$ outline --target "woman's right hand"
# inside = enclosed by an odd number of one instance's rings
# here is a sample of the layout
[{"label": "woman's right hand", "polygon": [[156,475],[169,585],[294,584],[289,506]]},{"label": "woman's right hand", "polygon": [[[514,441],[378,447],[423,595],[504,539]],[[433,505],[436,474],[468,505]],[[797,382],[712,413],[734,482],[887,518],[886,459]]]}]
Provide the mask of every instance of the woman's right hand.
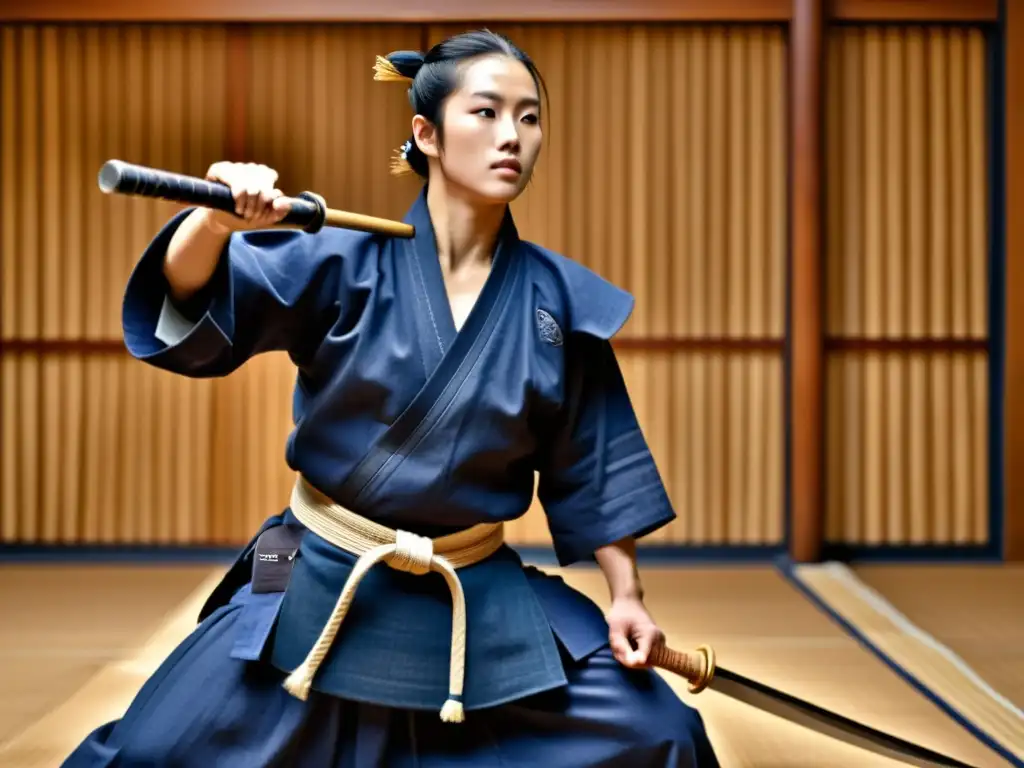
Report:
[{"label": "woman's right hand", "polygon": [[208,209],[210,222],[217,228],[227,232],[267,228],[279,222],[291,210],[288,200],[276,186],[278,174],[275,170],[264,165],[253,163],[236,163],[224,161],[212,164],[205,175],[207,180],[222,183],[230,187],[235,203],[235,216],[223,211]]}]

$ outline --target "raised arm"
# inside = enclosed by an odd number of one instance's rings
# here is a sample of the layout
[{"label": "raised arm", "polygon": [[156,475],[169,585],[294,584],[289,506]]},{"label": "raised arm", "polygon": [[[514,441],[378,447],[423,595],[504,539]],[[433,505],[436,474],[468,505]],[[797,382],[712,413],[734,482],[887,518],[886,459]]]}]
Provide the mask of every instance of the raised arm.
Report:
[{"label": "raised arm", "polygon": [[301,348],[308,348],[340,302],[340,253],[330,245],[338,241],[327,231],[312,236],[296,230],[271,228],[288,212],[288,206],[276,185],[277,173],[263,165],[220,163],[212,165],[206,177],[229,185],[235,198],[237,216],[205,208],[182,212],[165,225],[145,250],[128,281],[121,315],[126,348],[137,358],[162,369],[194,377],[222,376],[236,369],[252,356],[270,350],[286,350],[295,358]]},{"label": "raised arm", "polygon": [[209,282],[232,232],[267,228],[277,223],[287,214],[289,207],[280,190],[276,188],[278,173],[265,165],[219,162],[211,166],[206,175],[207,180],[220,182],[230,187],[236,204],[235,210],[236,216],[212,209],[199,209],[191,213],[179,226],[170,241],[164,259],[163,271],[169,286],[170,297],[176,302],[185,302]]}]

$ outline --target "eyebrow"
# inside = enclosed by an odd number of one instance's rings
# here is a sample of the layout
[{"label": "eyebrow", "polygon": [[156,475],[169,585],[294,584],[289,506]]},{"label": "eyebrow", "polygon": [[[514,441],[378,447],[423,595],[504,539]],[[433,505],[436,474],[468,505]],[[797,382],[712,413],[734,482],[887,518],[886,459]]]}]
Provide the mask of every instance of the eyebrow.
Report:
[{"label": "eyebrow", "polygon": [[[479,91],[472,94],[475,97],[485,98],[493,101],[500,102],[504,101],[500,94],[492,91]],[[528,97],[520,100],[520,105],[523,105],[539,107],[540,103],[539,99],[532,97]]]}]

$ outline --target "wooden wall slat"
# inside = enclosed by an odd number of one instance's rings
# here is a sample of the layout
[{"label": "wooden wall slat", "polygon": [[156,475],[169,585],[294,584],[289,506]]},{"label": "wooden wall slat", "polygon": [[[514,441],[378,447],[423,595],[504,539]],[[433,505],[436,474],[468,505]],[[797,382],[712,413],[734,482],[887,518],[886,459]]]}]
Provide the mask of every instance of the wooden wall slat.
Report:
[{"label": "wooden wall slat", "polygon": [[[34,543],[185,543],[202,540],[204,529],[193,525],[208,509],[212,384],[175,378],[130,361],[109,342],[120,337],[120,308],[125,282],[146,243],[176,208],[164,202],[103,196],[94,184],[100,164],[112,157],[203,175],[211,160],[223,155],[225,33],[222,29],[163,26],[22,25],[2,28],[4,67],[3,166],[6,181],[0,199],[4,211],[3,284],[7,286],[3,310],[4,438],[2,539]],[[80,342],[99,346],[95,351],[73,349]]]},{"label": "wooden wall slat", "polygon": [[[6,353],[3,357],[2,408],[2,513],[0,517],[0,538],[6,542],[54,544],[133,543],[205,543],[189,526],[196,509],[207,510],[208,471],[196,473],[195,451],[209,452],[189,436],[206,437],[212,419],[210,391],[214,381],[184,382],[163,372],[139,365],[122,355]],[[132,425],[132,417],[155,418],[163,412],[176,427],[172,436],[149,421]],[[125,395],[135,393],[131,412],[126,412]]]},{"label": "wooden wall slat", "polygon": [[21,452],[18,448],[18,436],[17,421],[13,416],[17,413],[18,399],[18,359],[9,355],[3,355],[0,359],[0,541],[16,541],[19,536],[19,484],[13,480],[19,475]]},{"label": "wooden wall slat", "polygon": [[[221,86],[210,77],[224,73],[224,32],[155,27],[4,27],[4,57],[17,66],[4,67],[4,172],[9,182],[0,194],[5,213],[4,282],[5,287],[3,340],[112,339],[120,336],[120,306],[124,283],[143,246],[176,208],[166,202],[102,195],[95,185],[96,172],[111,156],[203,176],[211,158],[223,155]],[[206,46],[205,56],[193,56],[193,31]],[[216,100],[203,96],[213,90]]]},{"label": "wooden wall slat", "polygon": [[989,541],[988,521],[987,364],[985,357],[969,353],[898,354],[879,352],[843,353],[828,356],[828,541],[850,545],[981,545]]},{"label": "wooden wall slat", "polygon": [[984,98],[986,46],[983,31],[975,27],[844,26],[831,30],[827,116],[829,215],[827,268],[828,392],[828,540],[845,544],[985,544],[988,540],[987,439],[988,197],[987,136]]},{"label": "wooden wall slat", "polygon": [[832,219],[829,226],[828,333],[832,336],[970,338],[987,338],[987,139],[984,97],[985,42],[981,30],[849,27],[834,30],[830,66],[834,86],[829,105]]}]

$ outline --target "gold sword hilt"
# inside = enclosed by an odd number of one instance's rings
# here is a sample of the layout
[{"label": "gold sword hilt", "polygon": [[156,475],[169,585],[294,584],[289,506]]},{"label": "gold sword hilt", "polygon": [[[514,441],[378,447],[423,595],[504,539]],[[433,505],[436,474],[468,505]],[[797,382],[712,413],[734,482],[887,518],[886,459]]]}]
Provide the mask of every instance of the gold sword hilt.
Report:
[{"label": "gold sword hilt", "polygon": [[675,650],[663,644],[654,647],[649,654],[648,662],[653,666],[680,675],[689,682],[689,692],[698,693],[704,690],[714,678],[716,663],[714,650],[708,645],[700,645],[695,652],[687,652]]}]

